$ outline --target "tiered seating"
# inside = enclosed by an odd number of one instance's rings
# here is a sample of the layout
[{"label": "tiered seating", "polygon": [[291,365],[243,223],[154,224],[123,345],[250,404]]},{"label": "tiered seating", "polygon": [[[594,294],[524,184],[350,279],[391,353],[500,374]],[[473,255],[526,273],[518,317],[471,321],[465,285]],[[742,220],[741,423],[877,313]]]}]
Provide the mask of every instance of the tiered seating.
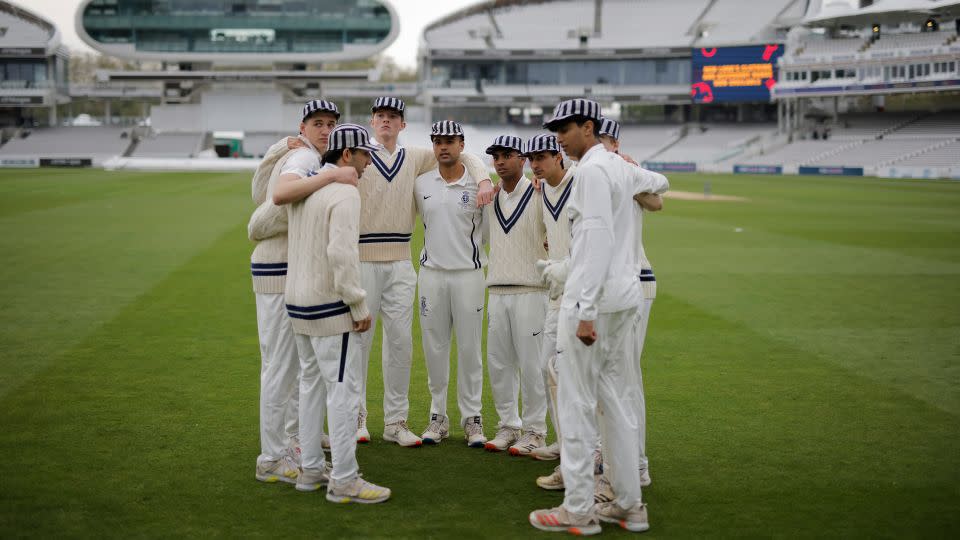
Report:
[{"label": "tiered seating", "polygon": [[869,141],[838,154],[811,160],[801,163],[807,165],[821,165],[867,167],[882,165],[899,157],[923,149],[936,141],[924,140],[890,140],[884,139]]},{"label": "tiered seating", "polygon": [[243,149],[245,153],[256,157],[260,157],[264,155],[271,145],[285,137],[295,135],[294,133],[289,133],[269,132],[267,133],[246,133],[243,142]]},{"label": "tiered seating", "polygon": [[[839,143],[828,141],[812,141],[808,140],[795,142],[763,155],[751,157],[743,160],[742,164],[759,165],[791,165],[811,161],[820,155],[830,151],[836,149]],[[834,162],[830,165],[836,165]]]},{"label": "tiered seating", "polygon": [[894,163],[895,166],[904,166],[953,167],[960,167],[960,141],[954,141],[946,144],[935,149]]},{"label": "tiered seating", "polygon": [[160,133],[151,135],[141,140],[133,154],[133,157],[174,158],[192,157],[197,151],[203,137],[202,133]]},{"label": "tiered seating", "polygon": [[893,128],[917,116],[909,113],[902,114],[886,113],[881,115],[873,114],[860,114],[848,115],[841,117],[837,124],[831,126],[830,140],[858,140],[873,139]]},{"label": "tiered seating", "polygon": [[65,157],[91,158],[100,160],[123,154],[130,144],[129,130],[113,127],[62,127],[33,130],[27,138],[13,138],[0,149],[0,155],[17,156]]},{"label": "tiered seating", "polygon": [[768,0],[760,3],[753,0],[718,0],[711,5],[708,11],[700,21],[700,27],[706,30],[707,34],[696,42],[695,47],[735,44],[739,45],[758,39],[762,40],[768,36],[765,31],[776,16],[791,0]]},{"label": "tiered seating", "polygon": [[927,49],[941,46],[950,37],[951,33],[947,32],[926,32],[922,33],[890,34],[884,34],[867,50],[871,52],[899,49]]},{"label": "tiered seating", "polygon": [[934,113],[909,124],[887,136],[888,139],[927,138],[955,138],[960,137],[960,113],[956,112],[945,112],[941,113]]},{"label": "tiered seating", "polygon": [[652,161],[679,162],[715,162],[727,157],[739,147],[752,138],[767,133],[772,134],[777,128],[772,125],[760,125],[756,126],[746,125],[707,125],[701,130],[697,128],[690,129],[685,137],[678,143],[663,153],[654,157]]}]

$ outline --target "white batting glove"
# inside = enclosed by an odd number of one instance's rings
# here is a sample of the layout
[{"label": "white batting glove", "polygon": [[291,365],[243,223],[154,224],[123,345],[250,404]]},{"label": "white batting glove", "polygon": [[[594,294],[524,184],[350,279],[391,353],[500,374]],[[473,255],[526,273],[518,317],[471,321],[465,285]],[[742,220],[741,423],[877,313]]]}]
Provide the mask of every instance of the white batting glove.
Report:
[{"label": "white batting glove", "polygon": [[566,258],[562,261],[538,260],[536,266],[543,280],[549,286],[549,296],[552,301],[562,296],[568,272],[568,263]]}]

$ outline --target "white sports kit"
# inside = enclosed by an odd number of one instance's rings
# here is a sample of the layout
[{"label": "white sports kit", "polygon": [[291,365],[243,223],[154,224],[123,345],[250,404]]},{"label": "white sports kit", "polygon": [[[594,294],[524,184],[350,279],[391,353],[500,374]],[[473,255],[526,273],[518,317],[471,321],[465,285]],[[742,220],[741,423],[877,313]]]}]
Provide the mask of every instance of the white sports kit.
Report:
[{"label": "white sports kit", "polygon": [[417,178],[415,188],[416,203],[424,224],[424,247],[420,256],[419,293],[419,308],[422,340],[428,375],[428,385],[431,396],[431,415],[447,416],[447,393],[450,365],[451,331],[455,331],[457,346],[457,397],[461,427],[470,418],[480,416],[483,373],[481,345],[485,290],[484,269],[488,263],[483,243],[484,217],[482,209],[477,207],[478,181],[465,170],[462,177],[449,183],[441,177],[439,170],[435,169]]}]

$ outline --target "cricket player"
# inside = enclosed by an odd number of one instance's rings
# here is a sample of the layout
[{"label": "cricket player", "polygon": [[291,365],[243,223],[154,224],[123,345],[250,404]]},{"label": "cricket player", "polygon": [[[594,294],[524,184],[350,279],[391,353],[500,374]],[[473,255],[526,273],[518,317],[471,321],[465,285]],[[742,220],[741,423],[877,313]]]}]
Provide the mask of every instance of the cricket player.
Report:
[{"label": "cricket player", "polygon": [[[383,147],[371,154],[372,164],[360,176],[359,187],[361,197],[360,254],[363,287],[368,293],[366,301],[374,322],[374,331],[364,334],[360,348],[363,360],[361,409],[357,421],[357,439],[361,442],[370,441],[367,425],[366,392],[367,368],[377,317],[383,322],[382,364],[384,389],[384,440],[410,447],[421,445],[421,439],[410,431],[406,423],[409,410],[408,392],[412,357],[412,318],[417,278],[411,260],[410,240],[415,222],[417,208],[414,196],[415,178],[437,168],[437,161],[431,148],[404,148],[398,144],[398,135],[405,127],[405,103],[395,97],[378,97],[372,107],[371,127],[375,138]],[[461,159],[470,175],[479,180],[477,203],[484,204],[490,201],[493,190],[486,167],[479,157],[464,153]],[[440,419],[432,416],[427,432],[437,433]]]},{"label": "cricket player", "polygon": [[[285,139],[270,149],[254,176],[252,187],[254,200],[259,204],[248,225],[248,237],[257,244],[251,256],[251,269],[256,302],[259,340],[261,352],[260,419],[261,453],[257,461],[256,477],[259,481],[296,483],[300,463],[298,432],[298,391],[299,361],[294,337],[283,299],[287,270],[287,209],[272,203],[272,194],[278,178],[292,155],[286,152],[287,146]],[[300,137],[307,153],[317,154],[312,148],[325,147],[328,135],[335,125],[339,114],[334,104],[315,99],[304,106],[300,127]],[[305,180],[321,187],[335,181],[356,185],[356,176],[336,170],[329,170]]]},{"label": "cricket player", "polygon": [[[389,499],[391,492],[360,477],[356,454],[355,420],[358,413],[360,392],[359,334],[370,330],[371,316],[365,304],[365,292],[361,287],[358,243],[361,196],[354,186],[332,184],[289,206],[289,278],[286,285],[285,300],[301,354],[300,415],[302,454],[301,472],[296,486],[299,491],[314,491],[328,483],[326,498],[334,502],[378,503]],[[331,132],[322,160],[323,168],[350,167],[359,175],[370,162],[370,152],[377,150],[364,127],[343,123]],[[332,467],[327,471],[320,439],[324,405],[330,430]],[[280,182],[296,182],[304,178],[295,171],[280,176]],[[303,162],[312,170],[319,169],[321,162],[314,154],[312,163]]]},{"label": "cricket player", "polygon": [[[560,263],[569,257],[570,233],[569,221],[563,213],[572,192],[575,167],[565,167],[555,135],[551,134],[542,134],[533,137],[527,141],[525,156],[529,159],[534,176],[541,179],[542,199],[542,217],[546,231],[548,250],[548,260],[537,261],[538,268],[542,270],[554,263]],[[550,413],[558,441],[532,451],[531,456],[539,460],[554,460],[560,457],[559,442],[560,427],[557,421],[556,396],[557,383],[555,358],[556,346],[556,325],[563,288],[563,283],[555,279],[554,286],[549,289],[549,302],[544,327],[541,351],[540,366],[544,380]],[[560,489],[563,485],[561,480],[558,486],[540,486],[548,489]]]},{"label": "cricket player", "polygon": [[482,209],[477,206],[479,180],[471,175],[460,161],[465,142],[462,127],[455,121],[441,121],[433,124],[430,137],[438,164],[438,168],[419,176],[415,184],[416,203],[424,224],[424,246],[420,256],[419,291],[419,307],[422,343],[428,372],[428,384],[431,396],[431,422],[421,437],[425,443],[437,444],[449,436],[449,421],[447,415],[447,393],[450,365],[451,331],[456,331],[457,351],[457,396],[460,420],[469,447],[483,447],[486,442],[483,431],[481,412],[483,373],[481,346],[487,255],[483,247],[485,222]]},{"label": "cricket player", "polygon": [[[546,128],[554,131],[566,154],[579,163],[568,211],[572,233],[569,275],[562,299],[557,332],[557,362],[559,370],[558,402],[561,430],[561,468],[566,490],[563,504],[557,508],[533,511],[528,518],[536,529],[594,534],[600,532],[599,520],[618,523],[627,530],[640,531],[649,529],[646,506],[642,503],[638,474],[617,474],[617,471],[638,471],[638,395],[634,350],[636,314],[644,298],[636,271],[634,194],[638,191],[663,193],[668,187],[665,177],[643,176],[638,186],[635,169],[619,157],[605,150],[599,140],[601,112],[598,103],[583,98],[560,102]],[[594,509],[593,453],[598,430],[597,405],[602,405],[607,465],[613,469],[612,480],[618,498]]]},{"label": "cricket player", "polygon": [[[500,188],[485,217],[490,230],[490,261],[487,280],[489,290],[487,356],[490,381],[496,407],[500,420],[495,438],[484,444],[488,451],[509,450],[511,455],[526,455],[545,444],[547,400],[539,361],[547,299],[546,288],[536,267],[536,261],[547,257],[544,245],[546,232],[542,218],[542,199],[530,181],[523,174],[523,143],[518,137],[504,135],[497,137],[485,151],[493,157],[495,169],[501,179]],[[521,421],[517,400],[518,386],[523,404],[523,416]]]},{"label": "cricket player", "polygon": [[[638,312],[636,350],[632,356],[637,360],[639,397],[638,401],[639,435],[639,470],[641,487],[648,487],[651,483],[649,472],[645,435],[646,431],[645,398],[643,387],[642,371],[640,364],[652,303],[656,296],[656,282],[652,267],[646,255],[642,239],[644,211],[660,211],[663,207],[662,196],[654,193],[636,193],[633,198],[639,203],[635,207],[637,272],[639,276],[644,295],[644,301]],[[619,154],[620,144],[620,125],[614,119],[602,118],[600,133],[600,141],[608,151]],[[659,173],[640,169],[644,175],[659,175]]]}]

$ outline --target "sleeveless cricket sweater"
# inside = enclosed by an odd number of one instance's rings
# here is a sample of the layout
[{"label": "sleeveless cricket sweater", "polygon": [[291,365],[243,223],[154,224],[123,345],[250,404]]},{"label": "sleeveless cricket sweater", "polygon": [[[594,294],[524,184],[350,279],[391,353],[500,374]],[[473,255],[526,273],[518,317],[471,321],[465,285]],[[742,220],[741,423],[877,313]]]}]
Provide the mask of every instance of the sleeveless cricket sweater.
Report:
[{"label": "sleeveless cricket sweater", "polygon": [[[414,196],[414,189],[416,178],[438,166],[432,149],[422,148],[406,148],[399,146],[392,155],[385,149],[371,153],[372,163],[365,170],[359,181],[359,190],[362,203],[361,211],[359,244],[360,260],[367,262],[383,262],[409,260],[411,256],[410,242],[416,219],[416,206]],[[478,179],[489,178],[489,173],[481,159],[470,154],[462,154],[460,158],[472,176]]]},{"label": "sleeveless cricket sweater", "polygon": [[485,220],[488,224],[490,248],[487,283],[490,294],[515,294],[529,292],[543,292],[546,288],[536,268],[536,260],[548,258],[543,245],[546,235],[542,212],[543,199],[526,177],[521,177],[514,191],[509,194],[501,188],[492,205],[487,206]]}]

